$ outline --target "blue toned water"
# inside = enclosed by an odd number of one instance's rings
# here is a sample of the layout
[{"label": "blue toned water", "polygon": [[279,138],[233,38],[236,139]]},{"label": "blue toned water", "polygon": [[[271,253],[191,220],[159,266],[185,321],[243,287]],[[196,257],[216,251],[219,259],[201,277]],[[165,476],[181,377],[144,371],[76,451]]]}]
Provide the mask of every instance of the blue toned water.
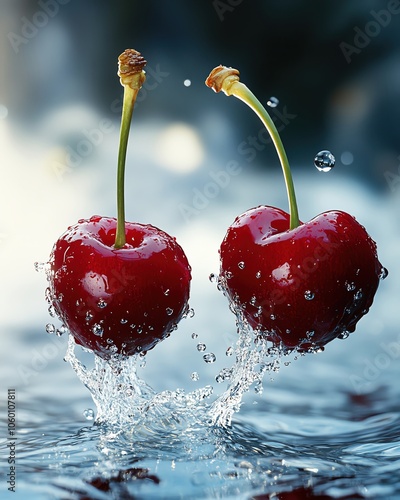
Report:
[{"label": "blue toned water", "polygon": [[[105,142],[98,180],[93,182],[93,170],[66,174],[61,185],[49,180],[43,210],[39,202],[31,208],[37,226],[27,225],[24,237],[31,247],[10,241],[1,248],[3,269],[2,325],[0,416],[1,424],[0,498],[39,500],[227,498],[250,499],[400,499],[400,319],[398,309],[400,228],[398,222],[399,197],[373,194],[335,170],[320,175],[310,162],[310,173],[295,179],[302,220],[329,209],[342,209],[355,215],[378,243],[380,262],[389,269],[389,276],[381,283],[373,307],[348,339],[332,341],[322,353],[280,358],[249,342],[245,328],[239,338],[234,318],[223,295],[209,279],[210,273],[218,273],[218,248],[225,231],[236,215],[262,202],[286,208],[285,194],[280,172],[240,173],[187,222],[179,210],[180,203],[190,204],[195,193],[183,180],[155,170],[144,161],[138,175],[144,185],[151,185],[154,197],[151,203],[138,193],[128,197],[128,216],[144,223],[151,222],[175,235],[189,257],[193,270],[192,304],[196,316],[184,319],[175,333],[143,357],[125,363],[118,376],[91,355],[69,344],[68,335],[47,334],[45,324],[55,322],[48,314],[44,293],[46,282],[44,274],[34,271],[34,262],[47,260],[53,241],[73,222],[94,213],[114,214],[113,171],[102,164],[113,164],[114,155]],[[16,494],[7,490],[7,388],[16,388],[17,426],[16,454],[17,458]],[[211,178],[206,172],[190,182],[202,191]],[[146,158],[149,151],[135,151],[135,160]],[[27,193],[35,181],[21,163],[21,168],[31,181]],[[211,164],[215,172],[224,167],[224,162]],[[75,196],[78,189],[87,194],[87,198]],[[70,195],[77,203],[65,203]],[[128,185],[135,185],[128,172]],[[21,223],[27,212],[20,213]]]}]

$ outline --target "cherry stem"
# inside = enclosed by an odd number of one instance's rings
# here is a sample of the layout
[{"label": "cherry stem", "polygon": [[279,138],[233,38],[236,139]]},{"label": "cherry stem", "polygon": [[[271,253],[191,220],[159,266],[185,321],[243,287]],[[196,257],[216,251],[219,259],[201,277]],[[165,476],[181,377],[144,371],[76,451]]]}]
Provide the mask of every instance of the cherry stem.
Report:
[{"label": "cherry stem", "polygon": [[142,70],[146,63],[140,53],[132,49],[127,49],[124,53],[119,56],[119,69],[118,74],[124,89],[120,134],[118,159],[117,170],[117,226],[114,247],[118,249],[123,247],[126,243],[125,220],[125,168],[127,147],[133,111],[138,93],[145,80],[145,72]]},{"label": "cherry stem", "polygon": [[217,66],[210,74],[206,81],[206,85],[213,89],[216,93],[222,90],[228,96],[232,95],[239,99],[249,106],[258,116],[266,128],[270,135],[276,149],[281,165],[283,172],[288,198],[290,213],[290,229],[297,228],[300,224],[293,180],[289,163],[288,158],[279,134],[273,121],[268,113],[262,104],[248,88],[246,85],[239,81],[239,71],[233,68],[229,68],[222,66]]}]

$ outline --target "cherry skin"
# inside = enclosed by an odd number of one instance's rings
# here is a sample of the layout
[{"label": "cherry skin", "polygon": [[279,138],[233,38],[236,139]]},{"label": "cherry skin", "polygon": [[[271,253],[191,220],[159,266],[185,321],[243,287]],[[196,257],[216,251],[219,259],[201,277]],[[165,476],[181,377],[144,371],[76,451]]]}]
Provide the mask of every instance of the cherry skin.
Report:
[{"label": "cherry skin", "polygon": [[249,210],[237,217],[228,230],[220,248],[220,279],[225,292],[254,330],[285,351],[296,349],[300,352],[322,347],[333,339],[346,336],[355,330],[357,322],[368,312],[378,286],[383,268],[377,257],[376,245],[362,226],[350,215],[341,211],[326,212],[290,230],[290,215],[280,209],[268,206],[260,206]]},{"label": "cherry skin", "polygon": [[129,355],[148,351],[170,334],[187,311],[191,277],[191,269],[183,251],[174,238],[154,226],[125,222],[126,244],[117,250],[114,246],[117,222],[115,218],[94,216],[87,220],[81,220],[75,225],[70,227],[55,243],[50,258],[49,286],[52,303],[59,318],[67,326],[77,343],[95,352],[98,356],[107,359],[114,353]]}]

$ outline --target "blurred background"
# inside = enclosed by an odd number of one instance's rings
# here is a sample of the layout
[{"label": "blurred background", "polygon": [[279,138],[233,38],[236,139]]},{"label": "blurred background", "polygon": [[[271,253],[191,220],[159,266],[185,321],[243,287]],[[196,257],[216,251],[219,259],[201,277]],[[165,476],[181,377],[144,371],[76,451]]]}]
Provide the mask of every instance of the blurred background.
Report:
[{"label": "blurred background", "polygon": [[[398,271],[400,156],[400,8],[397,1],[327,2],[223,0],[162,1],[42,0],[1,0],[0,89],[0,188],[1,336],[15,357],[12,366],[4,348],[1,355],[9,377],[30,390],[43,390],[42,379],[51,367],[58,373],[63,348],[46,357],[42,352],[50,344],[43,327],[49,320],[44,299],[45,277],[34,272],[34,261],[46,262],[55,239],[72,223],[95,214],[115,216],[115,176],[122,91],[117,75],[117,56],[127,47],[138,49],[148,61],[146,82],[140,94],[134,114],[129,147],[127,173],[127,219],[156,225],[175,235],[184,248],[193,267],[192,305],[197,313],[193,320],[185,320],[179,332],[155,350],[172,354],[159,360],[162,364],[181,355],[190,370],[197,362],[206,371],[188,337],[194,330],[215,349],[225,350],[235,337],[234,320],[223,297],[208,280],[209,273],[218,271],[218,247],[230,222],[242,211],[262,203],[288,208],[278,159],[256,116],[238,100],[211,92],[203,83],[209,73],[218,63],[238,68],[242,79],[265,105],[273,95],[280,103],[270,110],[284,142],[294,174],[301,217],[305,221],[320,212],[334,208],[351,211],[378,242],[382,264],[389,268],[392,285],[376,297],[379,304],[362,324],[367,336],[387,330],[393,336],[398,335],[398,290],[395,277]],[[325,175],[313,167],[314,155],[325,148],[336,156],[336,167]],[[45,360],[43,370],[32,367],[32,355],[37,352]],[[171,376],[184,385],[182,374],[172,362]],[[27,382],[23,376],[24,366],[35,372]],[[232,161],[236,174],[221,174]],[[193,357],[184,355],[189,346]],[[342,345],[331,349],[339,354]],[[186,370],[184,380],[191,383]]]}]

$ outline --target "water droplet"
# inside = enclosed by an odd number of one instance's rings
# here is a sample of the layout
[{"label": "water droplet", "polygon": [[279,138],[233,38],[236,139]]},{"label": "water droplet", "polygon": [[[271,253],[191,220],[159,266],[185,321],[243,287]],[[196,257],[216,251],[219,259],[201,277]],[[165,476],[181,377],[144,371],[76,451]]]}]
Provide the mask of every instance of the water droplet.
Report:
[{"label": "water droplet", "polygon": [[267,102],[267,104],[268,106],[273,108],[277,107],[279,103],[279,99],[273,96],[271,96]]},{"label": "water droplet", "polygon": [[171,316],[173,313],[173,309],[169,308],[166,308],[166,312],[168,316]]},{"label": "water droplet", "polygon": [[347,291],[353,291],[355,290],[356,286],[354,282],[349,282],[351,283],[345,282]]},{"label": "water droplet", "polygon": [[42,272],[46,269],[47,265],[46,263],[39,262],[35,262],[34,265],[35,271],[38,272]]},{"label": "water droplet", "polygon": [[245,263],[242,261],[238,263],[239,270],[240,269],[244,269],[245,267]]},{"label": "water droplet", "polygon": [[193,308],[191,308],[188,310],[187,317],[192,318],[195,316],[195,312]]},{"label": "water droplet", "polygon": [[276,318],[277,317],[273,314],[271,314],[270,317],[271,320],[275,320]]},{"label": "water droplet", "polygon": [[164,295],[167,296],[169,295],[170,291],[169,289],[168,289],[164,291]]},{"label": "water droplet", "polygon": [[229,346],[231,347],[228,347],[225,354],[229,357],[233,355],[234,350],[233,347]]},{"label": "water droplet", "polygon": [[250,304],[254,306],[256,303],[256,296],[252,296],[250,300]]},{"label": "water droplet", "polygon": [[207,363],[214,363],[216,361],[216,357],[214,353],[207,353],[203,356],[203,360]]},{"label": "water droplet", "polygon": [[194,381],[198,381],[199,379],[200,378],[198,373],[197,372],[193,372],[190,377],[192,377],[190,378]]},{"label": "water droplet", "polygon": [[335,165],[335,158],[331,152],[326,150],[322,150],[324,151],[320,151],[315,157],[314,160],[314,164],[316,168],[320,171],[325,172],[329,172]]},{"label": "water droplet", "polygon": [[45,291],[45,298],[47,303],[50,304],[52,301],[52,295],[51,291],[49,287],[47,287]]},{"label": "water droplet", "polygon": [[55,317],[56,316],[56,312],[54,306],[52,305],[50,305],[48,309],[48,312],[51,317]]},{"label": "water droplet", "polygon": [[86,409],[85,411],[84,409],[83,416],[88,420],[93,420],[94,418],[94,411],[91,409]]},{"label": "water droplet", "polygon": [[125,324],[129,321],[127,319],[123,318],[120,320],[121,325],[122,324]]},{"label": "water droplet", "polygon": [[102,299],[100,299],[97,304],[100,309],[104,309],[107,305],[107,302]]},{"label": "water droplet", "polygon": [[362,290],[361,289],[357,291],[354,296],[354,300],[357,301],[361,300],[363,296]]},{"label": "water droplet", "polygon": [[111,345],[115,342],[110,338],[107,338],[106,340],[107,344]]},{"label": "water droplet", "polygon": [[101,337],[102,336],[104,332],[103,329],[100,324],[97,323],[93,325],[92,330],[93,334],[94,334]]},{"label": "water droplet", "polygon": [[387,269],[388,268],[382,267],[381,271],[379,275],[379,279],[382,280],[383,280],[387,277],[389,273]]},{"label": "water droplet", "polygon": [[189,79],[185,79],[183,83],[185,87],[187,87],[191,86],[191,80]]},{"label": "water droplet", "polygon": [[45,328],[47,333],[50,334],[51,334],[55,333],[56,329],[54,325],[50,323],[48,323]]},{"label": "water droplet", "polygon": [[60,337],[66,333],[68,332],[68,330],[66,326],[65,325],[61,325],[56,331],[56,335]]},{"label": "water droplet", "polygon": [[304,293],[304,295],[305,299],[309,301],[314,299],[315,296],[313,292],[309,290],[306,290]]},{"label": "water droplet", "polygon": [[226,279],[228,279],[228,280],[232,278],[233,277],[233,273],[229,271],[228,270],[225,274]]},{"label": "water droplet", "polygon": [[91,311],[87,311],[85,315],[85,319],[86,323],[89,323],[93,318],[93,313],[92,315]]},{"label": "water droplet", "polygon": [[197,350],[200,352],[202,352],[206,350],[206,344],[202,343],[198,343],[197,346]]},{"label": "water droplet", "polygon": [[191,338],[193,339],[197,339],[198,338],[198,334],[196,333],[192,333]]},{"label": "water droplet", "polygon": [[209,276],[209,281],[213,283],[217,281],[217,275],[213,273],[212,272]]},{"label": "water droplet", "polygon": [[341,332],[338,336],[338,339],[347,339],[349,337],[350,333],[349,331],[345,331]]},{"label": "water droplet", "polygon": [[261,278],[261,271],[258,271],[256,274],[256,278],[259,279]]},{"label": "water droplet", "polygon": [[354,157],[352,153],[348,151],[344,151],[341,155],[341,163],[344,165],[350,165],[353,163],[354,159]]}]

